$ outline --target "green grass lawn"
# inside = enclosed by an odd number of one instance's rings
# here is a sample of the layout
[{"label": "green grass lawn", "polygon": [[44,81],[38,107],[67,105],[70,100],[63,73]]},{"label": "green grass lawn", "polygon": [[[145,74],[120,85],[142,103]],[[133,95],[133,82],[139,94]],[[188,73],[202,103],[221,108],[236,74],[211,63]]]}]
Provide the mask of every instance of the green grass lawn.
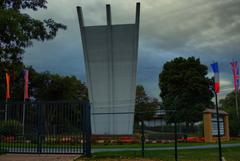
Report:
[{"label": "green grass lawn", "polygon": [[[141,144],[121,144],[123,145],[115,144],[116,145],[112,144],[106,144],[108,145],[100,144],[93,144],[92,147],[93,148],[111,149],[114,148],[137,148],[141,147]],[[204,142],[200,143],[182,142],[178,142],[178,146],[181,147],[193,146],[204,145],[208,145],[217,144],[215,143],[208,143]],[[172,143],[159,143],[153,144],[151,143],[145,144],[145,147],[172,147],[174,146],[174,142]],[[231,140],[233,141],[223,142],[221,143],[223,144],[231,144],[240,143],[240,140]]]},{"label": "green grass lawn", "polygon": [[[178,151],[178,155],[179,161],[218,161],[219,159],[218,150],[217,148],[215,149],[208,149],[188,150],[180,150]],[[123,158],[133,159],[134,160],[138,158],[141,158],[141,153],[139,152],[126,151],[124,152],[102,152],[94,153],[91,158],[85,159],[87,158],[79,158],[78,160],[105,160],[112,159],[119,160]],[[174,151],[165,150],[163,151],[159,151],[155,150],[157,151],[145,151],[145,158],[157,160],[169,161],[173,161],[175,160],[174,156]],[[223,154],[224,158],[228,161],[239,161],[240,159],[240,147],[235,147],[231,148],[223,148]]]},{"label": "green grass lawn", "polygon": [[[119,148],[137,148],[141,147],[141,144],[121,144],[123,145],[115,144],[106,144],[108,145],[100,144],[96,144],[92,145],[92,148],[106,149]],[[149,144],[145,144],[145,147],[149,147],[147,148],[153,147],[151,148],[158,147],[172,147],[174,146],[174,142],[172,143],[158,143],[154,144],[150,143]],[[178,146],[190,146],[203,145],[207,145],[211,143],[178,143]]]}]

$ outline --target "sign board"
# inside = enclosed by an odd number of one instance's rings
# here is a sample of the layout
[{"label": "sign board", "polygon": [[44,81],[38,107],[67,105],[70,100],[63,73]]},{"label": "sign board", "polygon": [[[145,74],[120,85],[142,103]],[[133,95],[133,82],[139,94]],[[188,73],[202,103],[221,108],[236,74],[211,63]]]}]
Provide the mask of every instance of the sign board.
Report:
[{"label": "sign board", "polygon": [[[216,114],[212,114],[212,121],[211,119],[212,123],[212,134],[213,136],[217,136],[218,134],[217,118],[217,115]],[[220,130],[220,135],[223,136],[224,134],[224,120],[222,116],[219,116],[219,120]]]}]

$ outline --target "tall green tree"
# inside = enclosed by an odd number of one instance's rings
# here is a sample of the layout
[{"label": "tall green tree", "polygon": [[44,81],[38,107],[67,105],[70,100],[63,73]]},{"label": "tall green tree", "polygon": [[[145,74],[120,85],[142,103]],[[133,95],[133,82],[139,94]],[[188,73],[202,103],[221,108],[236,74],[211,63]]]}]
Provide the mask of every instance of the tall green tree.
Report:
[{"label": "tall green tree", "polygon": [[[143,118],[140,117],[142,117],[146,120],[153,118],[153,117],[156,112],[157,108],[161,107],[159,102],[156,98],[152,98],[147,95],[143,86],[141,85],[137,85],[136,90],[135,114],[135,121],[138,121]],[[141,115],[142,114],[144,115]]]},{"label": "tall green tree", "polygon": [[177,109],[177,114],[176,116],[179,122],[185,122],[187,126],[202,119],[202,113],[205,108],[214,106],[211,100],[213,95],[209,88],[211,84],[209,79],[206,77],[208,70],[207,66],[201,64],[200,60],[193,57],[185,58],[180,57],[165,63],[162,71],[159,75],[159,86],[161,91],[160,95],[162,99],[165,109]]},{"label": "tall green tree", "polygon": [[[229,93],[228,93],[226,97],[225,98],[220,100],[220,104],[221,108],[229,114],[229,121],[230,135],[233,136],[238,136],[240,131],[240,121],[237,115],[235,101],[235,92],[233,91]],[[240,95],[238,95],[238,100],[240,100]]]},{"label": "tall green tree", "polygon": [[43,41],[53,39],[56,35],[59,29],[66,29],[66,26],[60,23],[55,22],[53,19],[38,20],[33,18],[27,13],[22,13],[22,10],[26,9],[36,11],[39,9],[47,9],[47,0],[0,0],[0,60],[5,63],[4,66],[6,68],[17,62],[22,61],[22,54],[24,53],[24,49],[32,44],[32,40]]},{"label": "tall green tree", "polygon": [[31,80],[30,85],[31,89],[31,93],[33,97],[39,100],[49,100],[53,101],[62,100],[88,100],[87,89],[86,85],[79,80],[74,76],[61,76],[57,74],[50,74],[49,72],[37,73],[31,70],[30,72]]}]

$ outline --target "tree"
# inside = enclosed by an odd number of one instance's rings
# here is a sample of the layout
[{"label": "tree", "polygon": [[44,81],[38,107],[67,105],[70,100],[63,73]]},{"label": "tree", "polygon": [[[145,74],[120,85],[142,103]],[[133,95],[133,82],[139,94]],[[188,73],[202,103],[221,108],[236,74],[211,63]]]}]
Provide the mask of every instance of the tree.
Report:
[{"label": "tree", "polygon": [[48,72],[38,73],[33,70],[30,70],[31,81],[30,84],[31,91],[31,95],[38,100],[49,100],[53,101],[62,100],[88,100],[87,89],[86,85],[84,84],[74,76],[61,76],[57,74],[51,74]]},{"label": "tree", "polygon": [[25,9],[30,9],[36,11],[39,9],[47,9],[46,3],[47,5],[47,0],[0,0],[0,60],[5,63],[4,66],[6,69],[17,62],[21,62],[22,58],[22,54],[24,53],[24,49],[32,44],[32,40],[43,41],[53,39],[56,35],[59,29],[67,29],[63,24],[57,23],[54,20],[50,19],[43,20],[43,21],[35,19],[25,13],[20,12]]},{"label": "tree", "polygon": [[[62,100],[88,100],[87,88],[86,85],[79,80],[74,76],[61,76],[57,74],[52,74],[48,72],[45,72],[41,73],[37,72],[31,67],[25,67],[22,63],[18,62],[20,63],[15,63],[13,72],[10,72],[11,78],[10,91],[11,89],[11,100],[23,100],[24,92],[24,78],[23,69],[28,69],[29,71],[29,96],[36,99],[37,100],[41,100],[45,101],[49,100],[53,101]],[[0,95],[1,100],[5,100],[5,86],[6,88],[5,81],[5,73],[4,71],[0,72],[3,74],[0,80],[2,86],[1,90]]]},{"label": "tree", "polygon": [[206,78],[207,72],[207,68],[205,65],[201,64],[199,59],[195,59],[194,57],[190,57],[186,59],[181,57],[180,57],[164,64],[162,72],[159,75],[159,86],[161,91],[160,95],[162,99],[165,109],[176,109],[177,111],[176,116],[179,122],[185,122],[188,127],[190,123],[192,124],[202,119],[202,114],[203,110],[207,107],[211,107],[214,105],[211,101],[213,95],[209,88],[211,83],[210,84],[210,79]]},{"label": "tree", "polygon": [[[226,97],[225,98],[220,100],[220,104],[222,109],[226,111],[229,115],[229,121],[230,135],[233,136],[238,136],[239,134],[240,128],[239,119],[236,112],[235,97],[235,92],[233,91],[229,93],[228,93]],[[238,100],[240,100],[240,95],[238,95]]]},{"label": "tree", "polygon": [[137,85],[136,92],[136,97],[135,114],[135,120],[138,121],[141,119],[141,114],[143,114],[145,120],[149,120],[149,119],[153,118],[154,114],[155,114],[157,109],[159,106],[159,102],[156,98],[152,98],[148,96],[147,95],[145,91],[143,86],[141,85]]}]

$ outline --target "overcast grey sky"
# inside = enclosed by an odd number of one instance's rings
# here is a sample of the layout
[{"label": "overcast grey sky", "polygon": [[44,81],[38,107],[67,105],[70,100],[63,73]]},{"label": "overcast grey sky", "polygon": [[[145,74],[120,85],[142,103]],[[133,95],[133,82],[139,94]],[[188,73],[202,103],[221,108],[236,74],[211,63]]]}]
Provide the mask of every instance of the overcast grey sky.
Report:
[{"label": "overcast grey sky", "polygon": [[[223,96],[233,88],[231,69],[229,63],[232,59],[240,59],[240,0],[141,0],[141,15],[138,66],[137,79],[137,83],[143,85],[149,95],[158,97],[159,93],[158,80],[158,74],[161,72],[163,64],[167,61],[180,56],[185,57],[194,56],[200,58],[202,63],[209,67],[209,77],[213,74],[210,69],[210,65],[214,60],[219,62],[221,85],[221,96]],[[60,31],[54,40],[45,42],[34,42],[33,46],[27,49],[24,58],[25,64],[32,65],[37,71],[49,71],[65,75],[74,75],[85,82],[85,74],[82,45],[78,23],[76,9],[77,5],[82,6],[86,25],[102,25],[106,24],[105,4],[111,4],[112,16],[112,20],[113,24],[130,23],[134,23],[136,2],[138,2],[134,0],[48,0],[48,10],[39,10],[38,12],[26,11],[33,17],[40,19],[52,18],[57,21],[65,24],[69,28],[65,31]]]}]

